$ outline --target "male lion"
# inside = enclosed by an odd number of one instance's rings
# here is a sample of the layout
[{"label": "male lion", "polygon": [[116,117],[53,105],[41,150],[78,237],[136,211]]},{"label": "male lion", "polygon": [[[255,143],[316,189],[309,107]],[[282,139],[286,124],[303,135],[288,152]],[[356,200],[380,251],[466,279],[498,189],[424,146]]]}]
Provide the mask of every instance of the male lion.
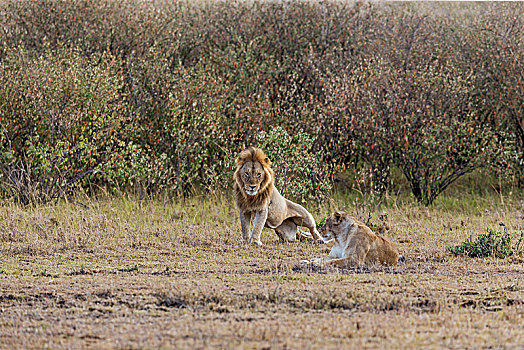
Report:
[{"label": "male lion", "polygon": [[327,218],[325,225],[320,229],[325,243],[334,238],[335,243],[327,257],[322,259],[303,260],[302,264],[312,264],[318,266],[352,267],[377,263],[388,265],[396,265],[399,259],[399,254],[397,248],[391,241],[372,232],[370,228],[350,215],[342,211],[336,211],[331,216]]},{"label": "male lion", "polygon": [[[275,230],[279,238],[283,241],[296,241],[297,233],[303,237],[313,237],[319,241],[322,241],[316,226],[313,216],[301,206],[283,197],[274,186],[274,173],[270,165],[270,161],[264,152],[260,148],[250,147],[240,153],[236,161],[237,168],[234,175],[234,192],[236,203],[239,213],[243,238],[248,241],[258,245],[262,245],[260,238],[261,233],[264,226]],[[309,229],[310,235],[298,230],[296,226],[303,226]],[[254,227],[250,232],[250,223],[254,218]]]}]

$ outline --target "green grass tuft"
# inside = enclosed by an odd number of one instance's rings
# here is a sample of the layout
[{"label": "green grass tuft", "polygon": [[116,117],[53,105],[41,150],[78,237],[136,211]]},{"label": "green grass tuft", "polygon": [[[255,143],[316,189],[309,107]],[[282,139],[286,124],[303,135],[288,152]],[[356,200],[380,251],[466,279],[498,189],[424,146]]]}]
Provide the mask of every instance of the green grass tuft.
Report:
[{"label": "green grass tuft", "polygon": [[524,232],[521,232],[518,240],[513,239],[517,236],[517,233],[511,234],[505,229],[502,231],[498,231],[487,228],[485,233],[479,235],[475,241],[467,240],[456,246],[450,246],[446,249],[453,254],[471,257],[490,257],[505,258],[513,255],[519,253],[520,245],[524,236]]}]

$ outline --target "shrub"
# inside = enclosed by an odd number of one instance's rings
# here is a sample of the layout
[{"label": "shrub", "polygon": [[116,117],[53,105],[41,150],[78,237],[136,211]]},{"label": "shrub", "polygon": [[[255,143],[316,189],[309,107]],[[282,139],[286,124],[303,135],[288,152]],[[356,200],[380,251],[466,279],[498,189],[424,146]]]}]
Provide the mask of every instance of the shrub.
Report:
[{"label": "shrub", "polygon": [[79,157],[86,157],[89,151],[85,144],[81,144],[73,148],[68,141],[58,141],[54,144],[39,143],[34,140],[28,142],[25,150],[20,158],[13,157],[12,149],[2,154],[0,165],[0,188],[5,196],[14,198],[16,202],[26,205],[30,203],[43,203],[61,198],[70,197],[82,181],[95,170],[91,168],[84,170],[78,169],[75,164]]},{"label": "shrub", "polygon": [[[29,52],[42,52],[46,50],[46,45],[56,46],[65,44],[73,46],[84,53],[89,55],[108,51],[115,56],[126,58],[130,56],[141,57],[156,43],[165,43],[169,47],[175,38],[180,38],[180,46],[184,45],[183,32],[177,27],[185,24],[179,16],[182,5],[178,3],[171,4],[155,2],[105,0],[107,1],[87,0],[70,1],[66,0],[17,1],[7,0],[0,4],[0,19],[3,25],[2,44],[12,47],[22,44]],[[180,50],[181,54],[186,50]]]},{"label": "shrub", "polygon": [[[474,79],[469,71],[450,63],[453,59],[452,51],[445,52],[439,43],[445,38],[452,39],[452,34],[445,32],[435,21],[427,23],[425,17],[407,16],[397,27],[393,26],[391,42],[399,42],[400,50],[386,50],[385,54],[376,54],[371,58],[363,61],[351,72],[333,77],[328,85],[331,100],[344,123],[346,130],[345,139],[351,142],[353,159],[365,163],[365,167],[357,165],[357,169],[368,169],[367,176],[361,176],[361,181],[370,192],[380,195],[386,191],[390,183],[390,170],[392,166],[398,167],[406,178],[416,199],[428,206],[456,179],[480,166],[484,155],[489,148],[491,142],[490,131],[480,126],[478,111],[472,108],[472,95]],[[392,44],[383,43],[384,47]]]},{"label": "shrub", "polygon": [[170,190],[179,195],[188,194],[197,187],[210,188],[217,181],[213,176],[222,172],[216,168],[225,165],[223,162],[235,143],[238,131],[234,131],[230,126],[236,119],[230,118],[227,109],[230,95],[214,69],[199,63],[189,69],[178,63],[173,65],[168,56],[154,46],[145,57],[145,63],[139,66],[134,65],[132,61],[127,62],[126,66],[129,75],[139,89],[132,86],[127,87],[134,120],[133,128],[128,131],[127,135],[136,148],[141,150],[141,182],[146,185],[146,190]]},{"label": "shrub", "polygon": [[475,107],[483,118],[483,126],[492,130],[496,145],[487,155],[486,160],[496,172],[506,179],[517,184],[524,185],[524,110],[523,103],[524,97],[522,65],[524,52],[522,37],[524,25],[521,4],[504,4],[500,6],[491,6],[487,8],[486,14],[475,19],[474,24],[476,31],[466,31],[467,40],[471,46],[465,51],[470,53],[468,57],[471,66],[477,77],[474,94],[475,100]]},{"label": "shrub", "polygon": [[[402,170],[416,199],[428,205],[458,177],[480,166],[488,166],[518,184],[523,184],[521,57],[521,4],[480,4],[466,8],[458,4],[384,4],[337,2],[198,1],[194,2],[61,0],[11,1],[0,2],[0,62],[1,162],[4,191],[19,187],[21,173],[38,172],[36,158],[58,166],[53,175],[46,165],[32,178],[56,178],[60,174],[82,186],[94,184],[116,189],[136,187],[146,192],[169,190],[181,196],[196,190],[228,189],[234,156],[243,148],[254,143],[258,133],[279,126],[293,136],[304,133],[311,141],[306,154],[320,158],[331,174],[337,166],[354,171],[356,190],[368,195],[369,202],[376,202],[395,183],[390,170]],[[15,188],[7,173],[19,179]],[[302,187],[297,196],[313,191]]]},{"label": "shrub", "polygon": [[292,135],[288,134],[282,127],[275,127],[266,132],[261,132],[257,135],[256,144],[265,151],[271,161],[272,161],[276,176],[276,186],[281,194],[304,203],[308,199],[313,198],[319,200],[325,200],[327,193],[331,188],[331,178],[329,169],[319,156],[310,152],[311,146],[315,140],[305,133],[300,131],[296,132]]},{"label": "shrub", "polygon": [[0,160],[4,191],[25,203],[39,198],[44,201],[63,195],[80,181],[101,179],[104,165],[118,150],[114,143],[119,136],[120,123],[126,123],[122,115],[124,111],[120,91],[123,81],[118,60],[109,54],[96,55],[88,59],[76,50],[67,48],[49,49],[41,56],[32,58],[23,47],[6,51],[6,58],[0,65],[0,123],[2,134]]},{"label": "shrub", "polygon": [[461,255],[471,257],[485,257],[490,256],[499,258],[503,258],[522,253],[520,245],[524,236],[524,232],[521,233],[517,242],[515,242],[515,238],[516,234],[509,234],[506,229],[502,231],[497,231],[487,228],[485,233],[481,234],[473,241],[467,240],[456,246],[451,246],[446,249],[454,255]]}]

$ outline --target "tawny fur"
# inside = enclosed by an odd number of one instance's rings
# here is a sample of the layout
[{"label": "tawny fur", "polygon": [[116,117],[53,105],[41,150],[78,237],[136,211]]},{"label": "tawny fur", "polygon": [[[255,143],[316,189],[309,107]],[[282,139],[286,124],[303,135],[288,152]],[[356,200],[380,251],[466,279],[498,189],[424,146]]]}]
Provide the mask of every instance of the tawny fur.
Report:
[{"label": "tawny fur", "polygon": [[[243,236],[245,240],[261,245],[260,236],[263,227],[273,228],[282,241],[294,241],[299,237],[313,237],[317,240],[322,240],[317,230],[314,218],[308,211],[298,204],[284,198],[274,186],[274,173],[271,167],[271,162],[260,148],[250,147],[240,153],[236,161],[237,168],[234,175],[234,193],[236,205],[239,212]],[[303,226],[309,228],[310,234],[299,231],[297,226]],[[250,227],[252,218],[254,222],[252,231]]]},{"label": "tawny fur", "polygon": [[325,258],[302,261],[302,263],[320,266],[353,267],[372,264],[376,263],[386,265],[396,265],[399,259],[399,255],[397,247],[389,240],[372,232],[370,228],[350,215],[342,211],[337,211],[327,218],[325,226],[320,230],[325,242],[334,239],[335,242],[329,255]]}]

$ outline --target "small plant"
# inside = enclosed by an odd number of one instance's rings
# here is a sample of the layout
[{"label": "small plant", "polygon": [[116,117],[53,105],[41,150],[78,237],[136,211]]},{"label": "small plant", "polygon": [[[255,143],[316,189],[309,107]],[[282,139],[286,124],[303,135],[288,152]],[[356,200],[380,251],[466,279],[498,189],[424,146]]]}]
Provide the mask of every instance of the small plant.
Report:
[{"label": "small plant", "polygon": [[467,240],[456,246],[450,246],[446,249],[454,255],[461,255],[471,257],[484,257],[491,256],[499,258],[505,258],[519,253],[521,243],[524,236],[524,232],[521,232],[519,238],[515,244],[514,239],[515,234],[509,234],[505,227],[503,231],[497,231],[487,228],[485,233],[479,235],[475,241]]},{"label": "small plant", "polygon": [[318,228],[322,228],[326,223],[328,216],[324,216],[326,217],[323,217],[320,221],[316,222],[316,227]]}]

